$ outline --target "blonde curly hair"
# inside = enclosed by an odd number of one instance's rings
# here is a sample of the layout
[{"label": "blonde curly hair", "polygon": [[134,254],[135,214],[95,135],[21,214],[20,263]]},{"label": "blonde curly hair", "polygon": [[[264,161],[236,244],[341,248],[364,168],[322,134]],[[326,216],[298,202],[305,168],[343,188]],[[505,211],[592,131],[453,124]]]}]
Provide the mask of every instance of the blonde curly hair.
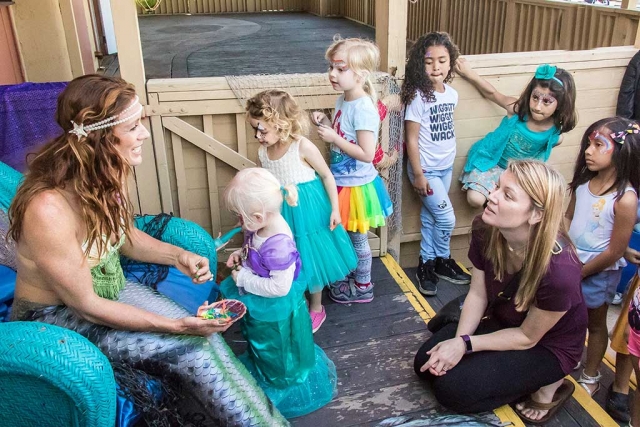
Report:
[{"label": "blonde curly hair", "polygon": [[299,138],[308,132],[309,122],[307,115],[290,94],[285,91],[275,89],[262,91],[247,101],[246,105],[247,119],[251,118],[264,120],[268,124],[275,127],[281,140],[285,143],[290,143]]}]

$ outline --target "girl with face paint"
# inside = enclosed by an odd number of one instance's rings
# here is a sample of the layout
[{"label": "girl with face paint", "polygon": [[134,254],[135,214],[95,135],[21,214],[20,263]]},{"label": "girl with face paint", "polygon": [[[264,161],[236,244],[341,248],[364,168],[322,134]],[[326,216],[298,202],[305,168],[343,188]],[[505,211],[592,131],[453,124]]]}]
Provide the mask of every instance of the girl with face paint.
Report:
[{"label": "girl with face paint", "polygon": [[339,212],[342,225],[347,231],[357,256],[357,264],[354,271],[329,286],[329,297],[335,302],[345,304],[371,302],[374,297],[374,286],[371,275],[372,255],[367,233],[369,229],[384,226],[387,218],[393,213],[393,206],[388,192],[373,163],[380,129],[380,116],[376,107],[377,93],[373,83],[373,73],[379,68],[380,54],[378,46],[373,42],[357,38],[342,39],[337,36],[324,54],[328,64],[328,79],[334,90],[343,93],[337,98],[332,119],[318,110],[312,114],[312,118],[317,127],[318,136],[329,145],[330,169],[337,186]]},{"label": "girl with face paint", "polygon": [[607,310],[614,297],[616,288],[620,280],[621,270],[626,264],[623,255],[628,244],[636,218],[640,180],[640,126],[637,122],[618,117],[601,120],[591,125],[583,136],[573,178],[570,184],[571,200],[565,216],[570,222],[569,234],[576,246],[578,256],[582,264],[582,290],[588,310],[589,324],[588,328],[589,338],[586,363],[578,382],[593,396],[600,387],[599,381],[601,376],[598,369],[608,344]]},{"label": "girl with face paint", "polygon": [[480,76],[461,57],[456,64],[455,71],[475,86],[483,96],[506,110],[507,114],[496,129],[474,144],[469,151],[467,160],[462,174],[459,179],[463,185],[462,189],[467,192],[467,201],[474,209],[484,205],[490,192],[495,189],[500,175],[504,171],[509,160],[532,159],[547,161],[553,148],[561,143],[561,134],[568,132],[574,128],[577,121],[575,109],[575,85],[571,74],[560,68],[546,64],[538,67],[532,79],[518,98],[507,96],[497,91],[490,83]]}]

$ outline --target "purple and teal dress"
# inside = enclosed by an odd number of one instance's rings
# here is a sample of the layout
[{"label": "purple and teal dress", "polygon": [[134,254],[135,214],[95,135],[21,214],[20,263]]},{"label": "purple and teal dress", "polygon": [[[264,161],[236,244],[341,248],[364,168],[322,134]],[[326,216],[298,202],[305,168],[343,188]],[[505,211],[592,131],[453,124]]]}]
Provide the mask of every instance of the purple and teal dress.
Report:
[{"label": "purple and teal dress", "polygon": [[246,233],[243,248],[243,269],[248,269],[252,275],[267,279],[275,276],[274,272],[281,272],[295,266],[292,282],[288,294],[281,297],[268,297],[246,292],[229,277],[222,282],[221,290],[225,297],[242,301],[247,306],[247,313],[240,322],[244,336],[248,344],[247,352],[239,357],[280,412],[287,418],[301,416],[314,411],[329,403],[336,394],[337,376],[335,366],[320,347],[314,344],[310,318],[304,297],[307,285],[300,275],[301,260],[293,239],[285,234],[277,234],[264,240],[253,233]]}]

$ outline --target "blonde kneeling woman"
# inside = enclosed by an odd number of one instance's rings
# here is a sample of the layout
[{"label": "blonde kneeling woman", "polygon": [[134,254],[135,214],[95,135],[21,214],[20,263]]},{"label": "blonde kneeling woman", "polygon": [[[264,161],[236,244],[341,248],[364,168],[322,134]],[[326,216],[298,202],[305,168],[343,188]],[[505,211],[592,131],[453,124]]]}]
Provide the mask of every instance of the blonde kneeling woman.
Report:
[{"label": "blonde kneeling woman", "polygon": [[[587,325],[587,312],[580,288],[580,263],[563,225],[563,202],[566,192],[566,183],[556,170],[538,160],[512,161],[500,177],[498,187],[489,195],[487,207],[473,222],[469,258],[474,266],[469,292],[465,300],[459,322],[448,324],[434,334],[420,349],[415,357],[414,368],[419,377],[429,381],[439,402],[455,411],[472,413],[492,410],[505,404],[514,403],[521,417],[529,422],[538,423],[548,420],[570,396],[574,388],[573,383],[563,380],[581,358]],[[520,283],[508,301],[498,296],[515,276]]]}]

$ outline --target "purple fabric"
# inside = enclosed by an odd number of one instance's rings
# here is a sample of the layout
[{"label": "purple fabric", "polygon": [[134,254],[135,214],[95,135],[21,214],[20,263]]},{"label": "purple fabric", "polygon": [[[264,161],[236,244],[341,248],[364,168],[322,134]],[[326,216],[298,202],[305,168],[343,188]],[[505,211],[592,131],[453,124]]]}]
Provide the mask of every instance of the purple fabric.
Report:
[{"label": "purple fabric", "polygon": [[[538,344],[552,352],[557,358],[565,374],[570,373],[581,358],[587,331],[587,308],[582,294],[581,281],[581,264],[571,245],[567,245],[559,254],[553,255],[547,272],[543,277],[536,292],[534,305],[541,310],[566,312],[560,319],[541,339]],[[473,222],[471,242],[468,255],[474,266],[485,273],[485,283],[488,301],[494,301],[513,275],[505,275],[502,282],[496,280],[493,266],[485,256],[484,225],[479,215]],[[493,311],[493,317],[506,327],[519,327],[527,316],[527,312],[518,312],[515,308],[514,297],[508,303],[500,304]]]},{"label": "purple fabric", "polygon": [[61,134],[62,130],[55,121],[55,114],[58,96],[68,83],[60,82],[58,83],[28,83],[0,86],[0,160],[21,172],[26,171],[26,155],[37,150],[40,146]]},{"label": "purple fabric", "polygon": [[284,270],[294,263],[296,267],[294,275],[294,281],[298,276],[301,265],[300,257],[294,242],[291,237],[285,234],[277,234],[268,238],[257,251],[253,246],[252,241],[253,233],[245,233],[245,239],[243,249],[243,254],[246,255],[246,262],[251,269],[260,277],[270,277],[270,270]]}]

